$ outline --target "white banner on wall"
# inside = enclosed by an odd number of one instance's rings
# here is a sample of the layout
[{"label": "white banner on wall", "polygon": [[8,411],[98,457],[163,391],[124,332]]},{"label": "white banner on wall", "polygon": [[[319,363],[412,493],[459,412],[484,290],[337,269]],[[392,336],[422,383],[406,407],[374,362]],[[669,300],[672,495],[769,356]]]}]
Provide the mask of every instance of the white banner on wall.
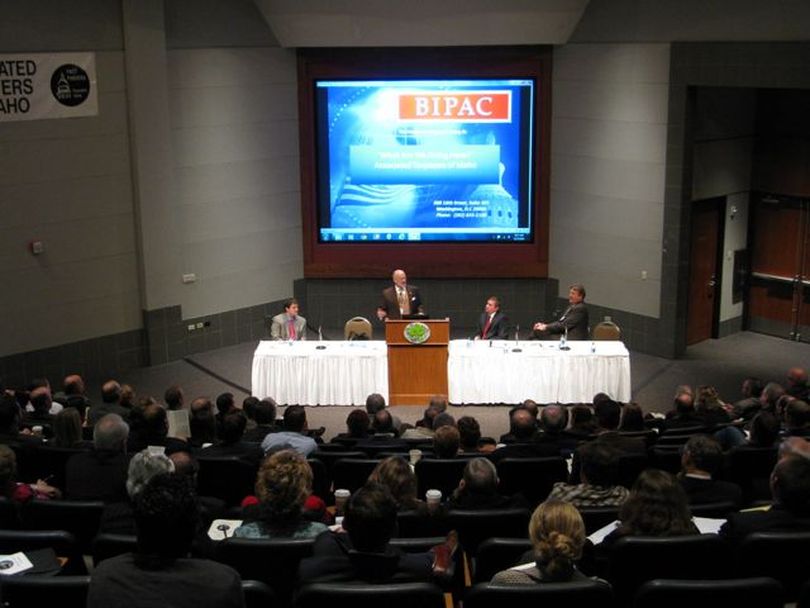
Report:
[{"label": "white banner on wall", "polygon": [[0,122],[92,116],[98,113],[95,53],[26,53],[20,54],[0,54]]}]

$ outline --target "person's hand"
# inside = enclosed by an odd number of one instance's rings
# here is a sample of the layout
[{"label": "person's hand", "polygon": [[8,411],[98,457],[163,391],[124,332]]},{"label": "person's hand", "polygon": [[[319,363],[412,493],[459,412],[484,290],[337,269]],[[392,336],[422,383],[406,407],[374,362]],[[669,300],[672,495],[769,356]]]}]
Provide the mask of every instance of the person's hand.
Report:
[{"label": "person's hand", "polygon": [[377,313],[378,319],[382,321],[383,320],[387,317],[387,314],[385,310],[381,308],[377,308]]},{"label": "person's hand", "polygon": [[49,485],[43,479],[38,479],[36,483],[37,484],[33,484],[33,489],[37,492],[46,496],[53,499],[59,498],[61,497],[61,493],[59,489]]},{"label": "person's hand", "polygon": [[533,329],[539,331],[545,331],[547,327],[545,323],[539,322],[534,324]]}]

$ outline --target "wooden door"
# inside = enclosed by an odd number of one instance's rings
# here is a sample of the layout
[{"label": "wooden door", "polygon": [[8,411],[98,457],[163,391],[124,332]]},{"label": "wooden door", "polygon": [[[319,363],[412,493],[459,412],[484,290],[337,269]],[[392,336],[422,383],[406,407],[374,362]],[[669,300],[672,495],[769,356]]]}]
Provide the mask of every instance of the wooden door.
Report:
[{"label": "wooden door", "polygon": [[725,198],[697,202],[692,205],[690,263],[689,296],[687,324],[687,346],[717,336],[720,284],[719,246]]}]

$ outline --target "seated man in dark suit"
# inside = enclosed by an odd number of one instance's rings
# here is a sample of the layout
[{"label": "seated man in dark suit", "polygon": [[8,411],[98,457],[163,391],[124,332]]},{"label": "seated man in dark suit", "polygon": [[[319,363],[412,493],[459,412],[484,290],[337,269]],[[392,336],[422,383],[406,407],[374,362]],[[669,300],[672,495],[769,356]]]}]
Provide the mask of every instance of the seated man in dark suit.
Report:
[{"label": "seated man in dark suit", "polygon": [[254,428],[246,430],[243,436],[243,441],[261,443],[269,433],[277,432],[281,430],[276,424],[277,404],[272,398],[268,397],[258,402],[254,407],[253,414],[256,425]]},{"label": "seated man in dark suit", "polygon": [[243,441],[247,420],[243,412],[237,409],[233,409],[224,415],[221,427],[220,440],[218,444],[202,449],[199,453],[199,458],[234,456],[252,465],[258,466],[264,455],[263,450],[256,444]]},{"label": "seated man in dark suit", "polygon": [[771,476],[771,488],[774,504],[766,510],[754,509],[731,514],[720,530],[720,534],[736,544],[748,535],[755,532],[774,531],[810,531],[810,459],[802,455],[788,455],[777,463]]},{"label": "seated man in dark suit", "polygon": [[65,493],[67,498],[74,500],[99,500],[110,503],[123,501],[127,499],[126,483],[129,460],[126,450],[129,428],[128,424],[117,414],[107,414],[96,423],[93,433],[94,450],[75,454],[69,459],[66,466],[66,482]]},{"label": "seated man in dark suit", "polygon": [[42,445],[42,438],[39,436],[30,435],[30,430],[20,432],[20,423],[22,419],[21,409],[14,394],[5,392],[0,394],[0,443],[13,445],[17,444],[32,445]]},{"label": "seated man in dark suit", "polygon": [[323,582],[362,581],[376,583],[418,581],[429,581],[432,576],[432,559],[429,553],[402,553],[388,546],[396,525],[397,505],[387,488],[377,482],[370,482],[354,493],[349,500],[342,526],[347,533],[324,533],[316,538],[313,557],[302,559],[299,571],[299,580],[306,583]]},{"label": "seated man in dark suit", "polygon": [[198,503],[189,478],[168,473],[158,475],[151,480],[135,500],[134,513],[138,544],[137,552],[124,554],[105,560],[93,570],[87,602],[88,608],[115,606],[119,608],[143,608],[155,606],[172,606],[176,608],[239,608],[245,605],[239,574],[228,566],[207,560],[187,558],[197,529],[199,513]]},{"label": "seated man in dark suit", "polygon": [[397,437],[393,424],[393,419],[390,413],[386,408],[378,411],[374,416],[372,423],[372,429],[373,433],[369,438],[358,441],[355,446],[358,451],[371,450],[378,451],[382,450],[391,451],[406,450],[408,446],[406,441]]},{"label": "seated man in dark suit", "polygon": [[500,301],[498,297],[494,296],[490,296],[486,302],[484,312],[480,315],[477,332],[472,337],[477,340],[508,339],[508,318],[500,310]]},{"label": "seated man in dark suit", "polygon": [[719,443],[708,435],[699,434],[691,437],[684,447],[682,458],[682,471],[679,480],[687,495],[690,504],[701,504],[719,502],[731,502],[738,508],[742,501],[742,490],[737,484],[712,478],[723,466],[724,457]]},{"label": "seated man in dark suit", "polygon": [[527,506],[525,498],[519,494],[512,497],[504,496],[498,493],[499,478],[494,464],[486,458],[472,458],[466,465],[461,479],[458,486],[449,499],[447,506],[451,509],[477,510],[510,508]]},{"label": "seated man in dark suit", "polygon": [[535,339],[547,339],[557,336],[566,336],[568,340],[587,340],[590,336],[588,309],[584,303],[586,294],[584,286],[580,284],[572,284],[569,289],[569,305],[557,321],[546,323],[538,322],[533,325]]},{"label": "seated man in dark suit", "polygon": [[514,442],[498,447],[491,455],[491,459],[496,463],[505,458],[523,457],[528,458],[560,456],[560,449],[556,442],[550,441],[538,441],[536,436],[537,430],[535,419],[527,409],[517,408],[512,411],[510,419],[511,434],[514,438]]}]

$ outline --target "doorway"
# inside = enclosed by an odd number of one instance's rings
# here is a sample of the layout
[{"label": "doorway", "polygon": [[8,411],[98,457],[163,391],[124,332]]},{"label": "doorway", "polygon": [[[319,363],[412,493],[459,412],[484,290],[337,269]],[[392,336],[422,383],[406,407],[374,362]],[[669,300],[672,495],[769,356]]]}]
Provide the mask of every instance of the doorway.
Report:
[{"label": "doorway", "polygon": [[725,202],[725,196],[692,203],[691,224],[689,295],[687,318],[687,346],[718,336],[721,275],[720,245],[722,241],[722,236]]}]

